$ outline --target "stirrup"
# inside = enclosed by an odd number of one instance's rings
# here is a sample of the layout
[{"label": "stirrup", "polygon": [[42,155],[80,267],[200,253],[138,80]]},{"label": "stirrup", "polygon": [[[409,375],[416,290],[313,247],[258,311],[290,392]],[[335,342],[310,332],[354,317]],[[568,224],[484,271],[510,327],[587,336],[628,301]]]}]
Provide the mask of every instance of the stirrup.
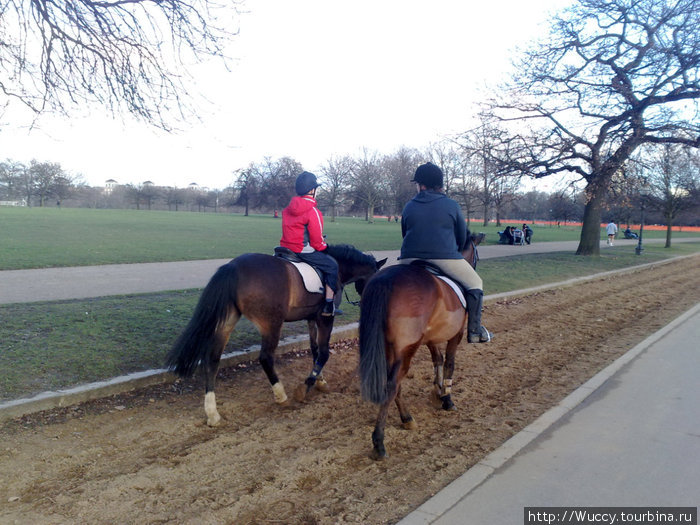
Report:
[{"label": "stirrup", "polygon": [[483,343],[490,342],[493,337],[493,333],[490,332],[482,325],[477,333],[468,333],[468,343]]}]

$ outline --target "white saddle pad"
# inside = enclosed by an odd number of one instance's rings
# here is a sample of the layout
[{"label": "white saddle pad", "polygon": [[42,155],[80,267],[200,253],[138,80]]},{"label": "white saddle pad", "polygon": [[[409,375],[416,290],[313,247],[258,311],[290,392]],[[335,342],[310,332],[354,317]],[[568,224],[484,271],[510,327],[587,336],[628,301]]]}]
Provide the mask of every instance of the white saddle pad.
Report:
[{"label": "white saddle pad", "polygon": [[458,297],[462,306],[462,307],[466,309],[466,301],[461,287],[452,280],[445,276],[440,275],[436,277],[438,277],[451,287]]},{"label": "white saddle pad", "polygon": [[321,279],[315,269],[307,263],[300,262],[300,263],[288,261],[296,267],[302,277],[306,290],[311,293],[322,293],[324,289]]}]

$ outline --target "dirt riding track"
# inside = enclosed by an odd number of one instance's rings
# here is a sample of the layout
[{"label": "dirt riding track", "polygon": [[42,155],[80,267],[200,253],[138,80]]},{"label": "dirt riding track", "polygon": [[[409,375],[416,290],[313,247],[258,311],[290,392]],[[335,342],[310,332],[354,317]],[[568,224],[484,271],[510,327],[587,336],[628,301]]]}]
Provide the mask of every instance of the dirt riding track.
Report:
[{"label": "dirt riding track", "polygon": [[[243,365],[220,373],[217,395],[223,422],[218,428],[208,428],[204,422],[203,391],[197,381],[179,382],[8,421],[0,430],[0,523],[43,524],[49,523],[132,524],[163,523],[204,524],[265,524],[394,523],[620,355],[700,300],[700,256],[571,287],[488,304],[484,317],[485,323],[498,337],[490,345],[463,345],[458,354],[453,395],[458,411],[449,413],[435,408],[430,399],[432,368],[427,350],[419,352],[409,377],[403,384],[405,397],[419,426],[415,431],[402,430],[396,409],[391,410],[385,440],[390,457],[382,463],[369,459],[376,407],[359,399],[356,340],[336,344],[325,374],[333,391],[329,394],[313,393],[305,403],[283,408],[274,404],[271,390],[257,364]],[[311,360],[305,355],[282,358],[279,373],[289,392],[308,375]]]}]

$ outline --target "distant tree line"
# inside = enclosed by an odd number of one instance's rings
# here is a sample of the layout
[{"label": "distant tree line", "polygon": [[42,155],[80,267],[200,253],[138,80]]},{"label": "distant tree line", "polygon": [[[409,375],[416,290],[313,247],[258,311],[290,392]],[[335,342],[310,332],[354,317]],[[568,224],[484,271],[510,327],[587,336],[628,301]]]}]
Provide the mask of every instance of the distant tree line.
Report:
[{"label": "distant tree line", "polygon": [[[497,144],[485,134],[471,133],[431,145],[423,150],[402,147],[390,155],[364,149],[356,155],[331,157],[315,171],[323,185],[317,199],[328,221],[334,221],[337,216],[359,216],[372,223],[377,216],[396,218],[417,190],[411,181],[416,166],[428,160],[440,166],[445,174],[445,192],[459,203],[469,223],[476,220],[485,225],[493,221],[500,226],[504,220],[535,221],[553,221],[560,224],[583,221],[587,199],[586,191],[573,183],[553,192],[521,189],[524,176],[502,171],[489,152]],[[77,207],[237,213],[271,213],[283,210],[293,195],[296,176],[306,168],[292,157],[266,158],[233,172],[232,183],[223,189],[202,188],[193,183],[187,188],[154,185],[151,181],[90,187],[80,177],[68,175],[57,163],[32,161],[28,166],[8,160],[0,164],[0,201],[35,206],[59,205]],[[697,149],[666,144],[641,148],[611,179],[602,210],[602,221],[613,220],[622,225],[638,223],[643,205],[648,223],[667,224],[700,225],[700,156]]]}]

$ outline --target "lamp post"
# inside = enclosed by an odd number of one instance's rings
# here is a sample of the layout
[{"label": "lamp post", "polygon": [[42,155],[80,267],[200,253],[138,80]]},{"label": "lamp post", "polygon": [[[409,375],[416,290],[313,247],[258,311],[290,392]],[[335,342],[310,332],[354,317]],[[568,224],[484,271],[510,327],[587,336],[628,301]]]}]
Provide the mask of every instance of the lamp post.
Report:
[{"label": "lamp post", "polygon": [[641,212],[640,225],[639,237],[637,246],[635,250],[636,255],[641,255],[644,249],[642,244],[643,232],[645,217],[645,203],[648,190],[646,179],[640,189]]}]

